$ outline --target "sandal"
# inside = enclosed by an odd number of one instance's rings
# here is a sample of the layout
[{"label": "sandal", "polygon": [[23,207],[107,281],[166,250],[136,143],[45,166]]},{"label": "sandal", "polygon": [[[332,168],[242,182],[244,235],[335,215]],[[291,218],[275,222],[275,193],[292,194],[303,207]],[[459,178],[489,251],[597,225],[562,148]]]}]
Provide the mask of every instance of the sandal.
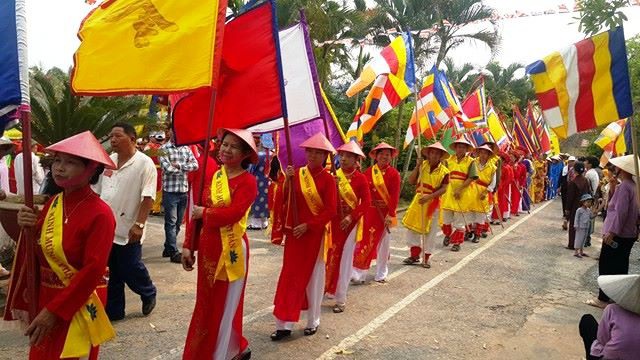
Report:
[{"label": "sandal", "polygon": [[451,251],[456,252],[458,252],[460,249],[460,245],[456,244],[452,246]]},{"label": "sandal", "polygon": [[333,308],[333,313],[343,313],[345,310],[346,305],[344,304],[335,304]]},{"label": "sandal", "polygon": [[421,264],[422,267],[427,269],[431,268],[431,264],[428,262],[424,263]]},{"label": "sandal", "polygon": [[11,274],[11,272],[3,268],[0,271],[0,280],[5,280],[9,278]]},{"label": "sandal", "polygon": [[574,254],[573,256],[581,259],[583,257],[579,254]]},{"label": "sandal", "polygon": [[291,336],[291,330],[277,330],[271,334],[270,337],[272,341],[279,341],[287,337]]},{"label": "sandal", "polygon": [[413,265],[421,260],[417,257],[408,257],[403,260],[403,264],[408,265]]},{"label": "sandal", "polygon": [[446,236],[445,236],[443,240],[443,246],[446,247],[450,244],[450,237]]},{"label": "sandal", "polygon": [[598,299],[590,299],[584,302],[588,305],[602,309],[603,309],[609,304]]},{"label": "sandal", "polygon": [[318,327],[313,327],[315,328],[305,328],[304,331],[304,336],[310,336],[316,334]]}]

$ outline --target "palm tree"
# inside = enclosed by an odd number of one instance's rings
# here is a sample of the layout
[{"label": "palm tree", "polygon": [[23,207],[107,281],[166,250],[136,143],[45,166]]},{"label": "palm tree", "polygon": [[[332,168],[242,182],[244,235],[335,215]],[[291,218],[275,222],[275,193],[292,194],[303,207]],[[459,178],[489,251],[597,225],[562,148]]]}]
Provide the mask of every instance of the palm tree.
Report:
[{"label": "palm tree", "polygon": [[[504,68],[499,64],[495,62],[490,62],[486,67],[487,74],[485,77],[485,83],[487,94],[492,97],[494,105],[497,109],[506,114],[510,114],[512,106],[515,104],[521,108],[524,108],[529,100],[533,100],[535,96],[533,89],[530,83],[524,75],[524,65],[517,63],[512,64]],[[520,71],[523,76],[517,76]]]},{"label": "palm tree", "polygon": [[[445,59],[449,51],[466,42],[478,42],[484,44],[493,52],[497,51],[500,39],[496,26],[496,20],[493,18],[494,10],[479,0],[438,0],[434,9],[438,20],[434,36],[438,43],[438,50],[435,65],[439,66],[441,62]],[[488,22],[492,26],[491,30],[486,28],[474,31],[467,31],[469,25],[479,22]]]},{"label": "palm tree", "polygon": [[452,58],[448,57],[444,59],[443,63],[446,67],[446,73],[448,79],[456,91],[460,96],[464,96],[470,91],[474,90],[472,87],[480,72],[470,63],[465,63],[460,67],[456,66]]},{"label": "palm tree", "polygon": [[110,132],[112,125],[118,122],[126,122],[136,125],[150,123],[150,119],[138,116],[139,111],[144,107],[142,97],[137,96],[115,97],[80,97],[73,95],[70,85],[69,77],[58,69],[52,69],[45,74],[39,70],[34,71],[31,80],[31,106],[33,139],[42,145],[47,146],[78,133],[89,130],[100,140],[104,141]]}]

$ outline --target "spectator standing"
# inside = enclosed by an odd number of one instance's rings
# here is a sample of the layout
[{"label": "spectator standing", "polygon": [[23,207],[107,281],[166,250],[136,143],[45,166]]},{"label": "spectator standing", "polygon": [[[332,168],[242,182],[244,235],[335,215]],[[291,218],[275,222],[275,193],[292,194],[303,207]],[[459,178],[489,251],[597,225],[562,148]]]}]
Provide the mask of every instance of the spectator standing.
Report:
[{"label": "spectator standing", "polygon": [[160,147],[161,153],[159,159],[162,172],[163,199],[162,204],[164,211],[164,219],[165,241],[162,256],[169,257],[171,262],[181,264],[181,254],[177,248],[177,239],[184,216],[187,204],[189,187],[188,180],[188,173],[194,171],[198,170],[198,162],[189,147],[175,145],[171,130],[168,130],[167,135],[168,141]]},{"label": "spectator standing", "polygon": [[156,173],[153,161],[146,155],[136,149],[136,131],[130,124],[118,123],[112,127],[110,135],[110,144],[114,152],[110,157],[117,166],[116,170],[108,170],[103,173],[100,183],[96,187],[96,191],[101,194],[101,198],[111,207],[116,219],[116,228],[114,241],[109,260],[108,296],[106,310],[110,320],[114,321],[123,319],[125,315],[125,299],[124,284],[141,297],[143,315],[149,315],[154,309],[156,302],[156,289],[141,258],[141,250],[145,235],[146,221],[155,197]]},{"label": "spectator standing", "polygon": [[[33,194],[39,194],[45,179],[45,173],[43,168],[40,164],[40,157],[35,154],[37,146],[38,145],[34,143],[31,150],[32,164],[32,178]],[[24,195],[24,182],[23,159],[23,152],[20,152],[15,158],[14,163],[17,191],[17,195]]]},{"label": "spectator standing", "polygon": [[[603,242],[599,259],[599,275],[628,274],[630,252],[638,236],[638,229],[637,225],[638,215],[637,194],[636,185],[633,179],[634,163],[638,159],[634,154],[611,159],[610,163],[617,168],[620,184],[616,186],[608,205],[607,212],[603,227]],[[611,299],[601,288],[597,299],[587,301],[588,305],[604,308]]]},{"label": "spectator standing", "polygon": [[576,233],[574,225],[575,223],[575,216],[576,212],[581,205],[580,198],[585,194],[590,194],[590,187],[588,182],[584,176],[584,164],[580,162],[576,162],[572,170],[570,168],[570,174],[573,170],[575,174],[574,180],[569,181],[567,193],[567,206],[565,216],[569,221],[568,242],[567,249],[574,250],[574,245]]}]

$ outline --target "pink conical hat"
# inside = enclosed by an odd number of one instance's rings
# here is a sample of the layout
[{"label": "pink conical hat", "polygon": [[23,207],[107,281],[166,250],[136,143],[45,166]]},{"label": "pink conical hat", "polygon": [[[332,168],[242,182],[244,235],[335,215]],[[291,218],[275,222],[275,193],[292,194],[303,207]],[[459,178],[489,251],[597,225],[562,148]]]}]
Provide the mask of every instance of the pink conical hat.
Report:
[{"label": "pink conical hat", "polygon": [[352,153],[363,158],[366,157],[360,147],[355,141],[351,140],[337,149],[338,152],[342,151]]},{"label": "pink conical hat", "polygon": [[398,150],[392,146],[384,142],[381,142],[369,152],[369,156],[374,159],[376,155],[379,150],[383,150],[387,149],[391,150],[392,154],[392,158],[398,155]]},{"label": "pink conical hat", "polygon": [[494,152],[493,150],[489,145],[485,144],[477,148],[477,150],[484,150],[488,151],[492,154],[494,154]]},{"label": "pink conical hat", "polygon": [[60,152],[84,158],[102,164],[109,169],[116,169],[116,166],[111,159],[102,146],[90,131],[86,131],[62,140],[44,149],[49,152]]},{"label": "pink conical hat", "polygon": [[436,143],[430,145],[423,148],[421,152],[422,156],[425,158],[426,158],[427,150],[430,149],[434,149],[439,150],[442,152],[442,156],[444,157],[449,155],[447,151],[440,142],[436,142]]},{"label": "pink conical hat", "polygon": [[321,150],[329,152],[335,155],[336,150],[326,137],[321,133],[323,132],[319,132],[314,135],[299,145],[300,147],[304,148],[308,148]]},{"label": "pink conical hat", "polygon": [[251,163],[258,163],[258,158],[257,147],[253,135],[250,131],[243,129],[221,128],[218,131],[218,137],[221,141],[223,137],[227,132],[232,134],[238,137],[250,147],[252,151],[250,158]]}]

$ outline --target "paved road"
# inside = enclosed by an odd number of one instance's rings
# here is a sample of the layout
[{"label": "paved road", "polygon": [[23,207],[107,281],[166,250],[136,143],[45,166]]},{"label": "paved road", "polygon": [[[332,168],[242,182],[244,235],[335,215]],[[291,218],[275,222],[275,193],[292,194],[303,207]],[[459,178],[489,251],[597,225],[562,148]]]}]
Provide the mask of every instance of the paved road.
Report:
[{"label": "paved road", "polygon": [[[567,234],[559,229],[560,202],[539,204],[530,215],[518,217],[506,224],[504,229],[494,227],[494,235],[477,244],[465,243],[461,252],[455,253],[439,247],[431,269],[401,265],[401,259],[407,255],[403,229],[393,230],[391,272],[389,284],[375,284],[351,287],[347,310],[344,314],[332,314],[330,301],[325,302],[319,333],[311,337],[302,336],[303,321],[288,341],[273,343],[268,338],[274,327],[271,313],[273,296],[281,262],[282,248],[269,244],[263,232],[250,232],[252,254],[245,303],[245,336],[249,339],[255,359],[515,359],[579,359],[583,356],[576,326],[578,318],[586,311],[600,317],[600,311],[583,304],[596,291],[597,262],[593,259],[599,251],[600,241],[594,241],[594,247],[588,250],[593,258],[577,259],[565,248]],[[169,263],[160,256],[163,242],[162,219],[156,217],[149,227],[150,235],[144,247],[144,257],[159,291],[157,308],[148,318],[140,315],[140,300],[128,291],[128,318],[115,324],[118,338],[102,347],[102,359],[175,359],[180,357],[194,302],[195,274],[182,271],[179,265]],[[26,342],[16,331],[0,330],[0,358],[17,359],[26,357]],[[640,247],[636,246],[632,255],[632,272],[640,273]]]}]

